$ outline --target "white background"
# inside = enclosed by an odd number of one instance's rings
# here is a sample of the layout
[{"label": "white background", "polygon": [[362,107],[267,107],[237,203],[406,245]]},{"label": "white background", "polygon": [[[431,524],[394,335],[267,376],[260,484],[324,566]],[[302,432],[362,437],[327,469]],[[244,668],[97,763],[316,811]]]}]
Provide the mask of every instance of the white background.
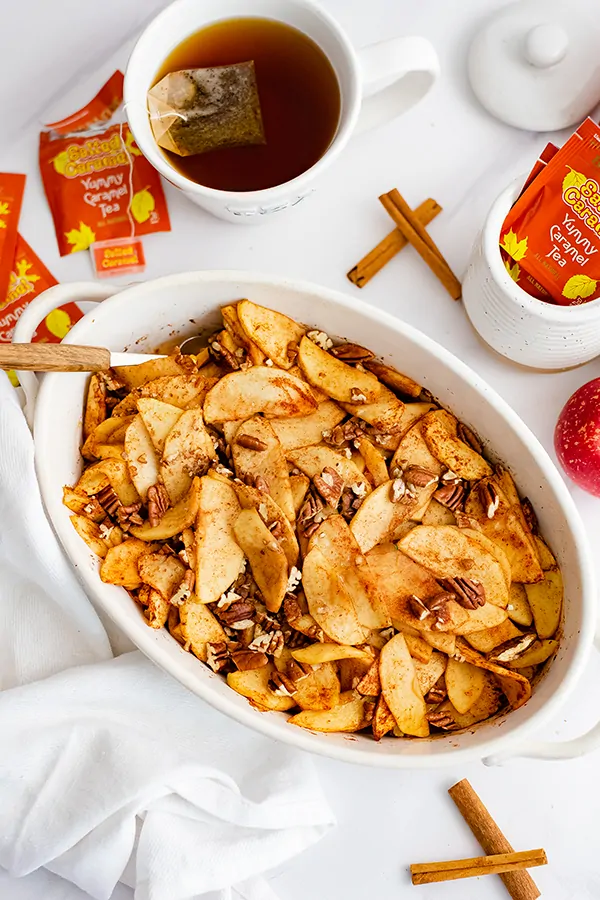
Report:
[{"label": "white background", "polygon": [[[469,89],[465,68],[466,48],[481,22],[501,4],[483,0],[323,0],[358,47],[399,33],[429,36],[439,52],[443,72],[440,82],[420,106],[381,130],[354,140],[318,192],[283,220],[275,216],[258,228],[237,227],[209,218],[166,184],[173,231],[144,239],[148,277],[197,268],[240,268],[296,276],[355,293],[344,275],[391,227],[376,197],[396,185],[413,206],[429,196],[438,200],[445,210],[429,229],[459,276],[463,274],[472,242],[492,200],[515,175],[530,168],[549,136],[519,132],[493,120],[478,106]],[[561,764],[517,760],[498,770],[476,765],[439,772],[380,772],[317,759],[324,786],[340,822],[336,832],[273,876],[273,886],[285,900],[363,900],[370,896],[385,900],[416,896],[425,900],[499,900],[507,895],[498,878],[416,888],[410,886],[406,868],[411,862],[476,855],[480,850],[445,792],[449,785],[468,776],[517,850],[545,846],[551,865],[532,874],[549,900],[585,900],[600,897],[597,820],[600,809],[597,755]],[[143,23],[165,4],[160,0],[106,0],[83,3],[79,0],[4,0],[0,17],[0,170],[29,174],[20,230],[59,281],[87,280],[92,276],[87,253],[60,259],[37,168],[37,138],[41,122],[53,120],[89,100],[116,66],[124,67],[131,44]],[[565,374],[535,374],[508,363],[485,347],[470,328],[460,304],[452,302],[413,250],[407,249],[361,292],[361,299],[390,311],[435,338],[480,372],[515,408],[550,451],[557,413],[574,388],[600,374],[600,360]],[[579,689],[544,737],[576,735],[600,717],[600,665],[592,658]],[[572,489],[595,546],[600,538],[600,502]]]}]

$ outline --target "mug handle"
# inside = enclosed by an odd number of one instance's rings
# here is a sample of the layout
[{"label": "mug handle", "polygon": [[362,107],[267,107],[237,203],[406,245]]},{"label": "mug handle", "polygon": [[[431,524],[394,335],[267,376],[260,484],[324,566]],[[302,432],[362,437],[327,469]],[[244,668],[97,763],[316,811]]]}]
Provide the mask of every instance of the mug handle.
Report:
[{"label": "mug handle", "polygon": [[361,133],[381,125],[400,115],[423,98],[428,92],[438,77],[440,69],[438,56],[432,44],[423,37],[399,37],[370,45],[358,51],[363,93],[362,102],[355,133]]},{"label": "mug handle", "polygon": [[[600,721],[588,731],[578,737],[564,741],[555,742],[549,741],[530,741],[513,753],[500,754],[482,759],[483,763],[488,766],[502,765],[513,758],[527,758],[549,760],[571,759],[587,755],[600,747]],[[599,622],[594,640],[595,647],[600,653],[600,622]]]},{"label": "mug handle", "polygon": [[[101,302],[116,293],[123,287],[101,285],[91,282],[78,282],[56,285],[46,290],[36,298],[24,309],[16,323],[12,339],[12,343],[29,343],[38,326],[51,311],[70,302]],[[35,404],[39,387],[38,379],[32,371],[17,370],[17,376],[25,397],[24,413],[28,424],[32,429]]]}]

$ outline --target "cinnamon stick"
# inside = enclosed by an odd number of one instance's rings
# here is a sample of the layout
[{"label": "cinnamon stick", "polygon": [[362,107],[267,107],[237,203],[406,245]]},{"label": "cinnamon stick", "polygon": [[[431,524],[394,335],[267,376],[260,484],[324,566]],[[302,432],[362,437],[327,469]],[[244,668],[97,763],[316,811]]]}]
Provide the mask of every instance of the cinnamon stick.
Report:
[{"label": "cinnamon stick", "polygon": [[462,292],[460,283],[452,271],[435,243],[426,230],[416,218],[413,212],[397,190],[394,189],[378,198],[398,228],[410,242],[450,294],[452,298],[456,300],[460,299]]},{"label": "cinnamon stick", "polygon": [[[347,274],[348,279],[359,288],[363,287],[401,250],[409,243],[401,231],[395,228],[353,267]],[[425,228],[442,210],[441,206],[433,199],[429,198],[418,206],[414,211],[414,215]]]},{"label": "cinnamon stick", "polygon": [[[449,793],[476,838],[482,847],[486,854],[500,854],[513,853],[514,849],[501,831],[485,806],[466,778],[449,788]],[[525,871],[513,871],[499,875],[513,900],[536,900],[540,896],[540,892],[530,875]]]},{"label": "cinnamon stick", "polygon": [[416,864],[411,865],[412,884],[416,885],[433,883],[492,874],[506,874],[528,868],[547,864],[547,858],[544,849],[500,854],[443,862]]}]

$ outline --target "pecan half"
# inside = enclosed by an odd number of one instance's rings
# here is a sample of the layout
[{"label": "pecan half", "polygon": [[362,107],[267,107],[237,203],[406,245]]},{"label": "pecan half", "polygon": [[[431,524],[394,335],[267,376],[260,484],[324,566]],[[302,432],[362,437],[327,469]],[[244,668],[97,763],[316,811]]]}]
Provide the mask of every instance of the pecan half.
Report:
[{"label": "pecan half", "polygon": [[268,445],[263,441],[256,437],[248,434],[241,434],[235,438],[235,444],[244,448],[256,451],[264,451],[268,449]]},{"label": "pecan half", "polygon": [[324,505],[320,497],[313,493],[309,492],[300,511],[297,520],[299,531],[305,536],[309,537],[309,530],[314,531],[313,524],[318,526],[318,522],[314,522],[315,518],[323,509]]},{"label": "pecan half", "polygon": [[447,691],[442,679],[434,685],[425,696],[425,703],[438,704],[444,701],[447,696]]},{"label": "pecan half", "polygon": [[493,519],[499,507],[500,499],[498,492],[495,487],[491,482],[487,481],[485,482],[480,482],[478,486],[478,491],[481,502],[485,510],[488,519]]},{"label": "pecan half", "polygon": [[292,627],[295,622],[299,620],[302,615],[302,610],[300,604],[297,599],[292,593],[285,596],[283,603],[283,608],[284,616]]},{"label": "pecan half", "polygon": [[340,500],[344,487],[344,479],[331,467],[325,467],[320,476],[314,476],[313,483],[315,488],[328,505],[336,508]]},{"label": "pecan half", "polygon": [[117,519],[120,525],[124,527],[131,525],[139,525],[143,524],[143,520],[139,513],[143,503],[139,502],[125,506],[121,505],[117,511]]},{"label": "pecan half", "polygon": [[114,490],[111,484],[108,484],[95,495],[95,498],[100,505],[109,516],[115,517],[122,504]]},{"label": "pecan half", "polygon": [[486,600],[484,587],[479,581],[462,577],[437,579],[444,590],[454,594],[458,603],[466,609],[475,609],[485,604]]},{"label": "pecan half", "polygon": [[371,351],[359,345],[352,343],[344,343],[330,349],[331,355],[346,362],[358,362],[368,360],[374,358],[375,354]]},{"label": "pecan half", "polygon": [[487,654],[487,658],[491,661],[501,663],[508,663],[517,659],[527,651],[537,639],[536,633],[527,633],[529,634],[520,635],[501,644]]},{"label": "pecan half", "polygon": [[449,481],[433,493],[433,496],[438,502],[452,511],[456,511],[463,505],[466,495],[466,489],[464,485],[461,481]]},{"label": "pecan half", "polygon": [[456,723],[451,715],[445,712],[434,712],[427,713],[426,718],[431,725],[444,730],[452,730],[457,727]]},{"label": "pecan half", "polygon": [[228,666],[230,657],[226,641],[212,643],[207,643],[207,665],[211,668],[214,673],[223,672]]},{"label": "pecan half", "polygon": [[438,482],[438,478],[435,474],[423,467],[416,465],[409,465],[404,471],[403,476],[406,483],[409,488],[426,488]]},{"label": "pecan half", "polygon": [[272,656],[279,656],[283,650],[284,646],[284,640],[282,630],[262,633],[255,637],[247,649],[258,650]]},{"label": "pecan half", "polygon": [[246,671],[263,667],[268,664],[268,657],[262,651],[255,651],[248,649],[236,651],[230,655],[237,668],[241,671]]},{"label": "pecan half", "polygon": [[529,528],[533,534],[537,534],[539,530],[538,520],[532,504],[529,498],[524,498],[521,504],[524,517]]},{"label": "pecan half", "polygon": [[242,630],[250,625],[252,625],[256,611],[254,603],[249,600],[237,600],[225,609],[217,609],[216,611],[219,618],[227,625],[236,630]]},{"label": "pecan half", "polygon": [[471,447],[476,452],[480,454],[482,453],[483,447],[479,438],[472,429],[471,429],[463,423],[459,421],[457,428],[457,435],[461,441]]},{"label": "pecan half", "polygon": [[155,527],[170,506],[170,499],[165,487],[162,483],[158,482],[148,489],[147,496],[148,520],[151,527]]}]

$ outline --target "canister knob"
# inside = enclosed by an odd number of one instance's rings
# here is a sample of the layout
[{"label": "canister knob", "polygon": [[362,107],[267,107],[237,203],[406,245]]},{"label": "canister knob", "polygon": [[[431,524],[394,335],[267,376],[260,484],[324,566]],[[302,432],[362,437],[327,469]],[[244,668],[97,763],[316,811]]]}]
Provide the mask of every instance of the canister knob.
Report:
[{"label": "canister knob", "polygon": [[555,24],[547,23],[536,26],[527,32],[525,39],[525,57],[530,64],[538,68],[548,68],[555,65],[564,59],[569,45],[568,35],[562,27]]}]

